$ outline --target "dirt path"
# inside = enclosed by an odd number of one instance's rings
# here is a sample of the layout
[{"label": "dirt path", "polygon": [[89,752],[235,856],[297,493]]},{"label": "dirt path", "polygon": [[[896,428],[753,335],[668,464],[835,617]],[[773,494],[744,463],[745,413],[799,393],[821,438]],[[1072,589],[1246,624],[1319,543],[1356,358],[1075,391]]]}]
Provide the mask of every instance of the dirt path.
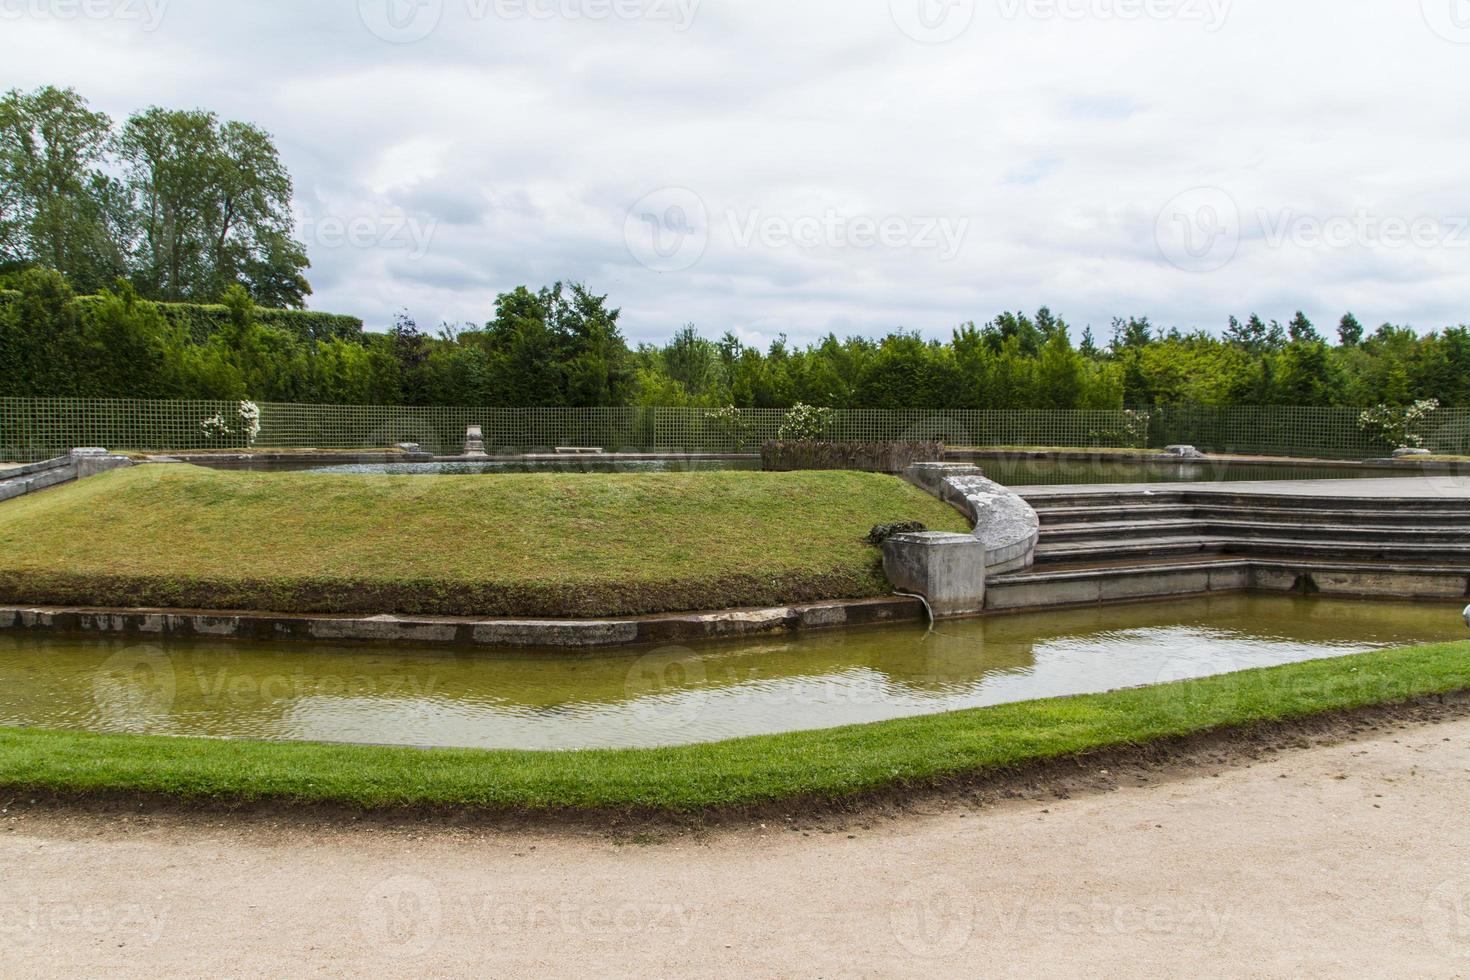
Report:
[{"label": "dirt path", "polygon": [[758,976],[1139,975],[1470,975],[1470,719],[1393,725],[1350,742],[1290,751],[1233,769],[1200,762],[1175,773],[1125,775],[1116,791],[919,815],[780,823],[639,844],[589,836],[508,834],[481,829],[331,828],[209,816],[103,816],[12,804],[0,821],[0,971],[5,975],[475,975]]}]

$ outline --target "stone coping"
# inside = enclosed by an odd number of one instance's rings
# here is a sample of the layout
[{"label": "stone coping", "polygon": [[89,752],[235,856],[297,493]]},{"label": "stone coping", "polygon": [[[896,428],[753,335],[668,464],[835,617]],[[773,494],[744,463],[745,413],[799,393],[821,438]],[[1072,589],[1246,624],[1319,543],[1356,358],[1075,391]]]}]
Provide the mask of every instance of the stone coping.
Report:
[{"label": "stone coping", "polygon": [[1459,602],[1470,592],[1470,567],[1403,563],[1357,563],[1337,561],[1230,557],[1218,559],[1107,568],[1043,570],[992,578],[987,589],[987,614],[1030,612],[1040,610],[1188,598],[1206,594],[1228,592],[1290,593],[1344,597]]},{"label": "stone coping", "polygon": [[677,643],[867,625],[924,621],[923,603],[911,597],[890,596],[863,600],[837,601],[770,608],[589,620],[482,619],[459,617],[380,615],[371,617],[236,611],[8,606],[0,607],[0,629],[90,633],[145,638],[221,638],[266,641],[384,642],[512,648],[553,648],[590,650],[637,644]]},{"label": "stone coping", "polygon": [[966,464],[946,463],[921,463],[908,467],[903,478],[957,508],[972,522],[974,536],[986,546],[986,572],[995,574],[1029,568],[1033,563],[1040,532],[1040,520],[1035,510],[1019,495],[1009,488],[986,478],[980,468]]}]

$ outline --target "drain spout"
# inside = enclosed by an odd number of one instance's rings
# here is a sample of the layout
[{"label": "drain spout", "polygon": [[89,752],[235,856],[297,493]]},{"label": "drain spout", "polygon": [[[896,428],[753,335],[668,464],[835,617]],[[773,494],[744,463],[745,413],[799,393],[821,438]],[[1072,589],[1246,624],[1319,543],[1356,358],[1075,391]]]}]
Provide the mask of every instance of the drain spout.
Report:
[{"label": "drain spout", "polygon": [[915,593],[897,592],[895,594],[900,596],[917,599],[922,603],[928,617],[929,627],[931,632],[936,624],[936,618],[931,605],[926,597]]}]

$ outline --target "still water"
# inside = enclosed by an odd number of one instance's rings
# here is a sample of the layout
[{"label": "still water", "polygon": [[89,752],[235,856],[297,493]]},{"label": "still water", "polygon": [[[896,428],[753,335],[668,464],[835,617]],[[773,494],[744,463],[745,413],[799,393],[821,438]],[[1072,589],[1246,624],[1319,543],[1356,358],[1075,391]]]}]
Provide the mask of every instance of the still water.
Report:
[{"label": "still water", "polygon": [[[1014,456],[976,460],[988,477],[1008,486],[1046,486],[1088,484],[1223,482],[1400,477],[1415,478],[1424,475],[1415,468],[1370,468],[1350,465],[1324,464],[1269,465],[1234,462],[1142,462],[1101,454],[1089,459],[1049,459]],[[224,469],[274,472],[306,470],[327,473],[415,476],[527,473],[656,473],[762,469],[758,458],[695,459],[675,457],[639,460],[568,457],[554,460],[496,460],[330,464],[283,461],[195,460],[201,465]],[[1470,475],[1469,465],[1454,470],[1451,475]]]},{"label": "still water", "polygon": [[1458,606],[1234,595],[1195,600],[997,617],[942,624],[930,633],[920,626],[882,627],[767,639],[587,655],[219,642],[142,642],[0,632],[0,725],[154,734],[485,748],[562,749],[685,744],[767,733],[824,728],[1018,701],[1130,687],[1466,636]]}]

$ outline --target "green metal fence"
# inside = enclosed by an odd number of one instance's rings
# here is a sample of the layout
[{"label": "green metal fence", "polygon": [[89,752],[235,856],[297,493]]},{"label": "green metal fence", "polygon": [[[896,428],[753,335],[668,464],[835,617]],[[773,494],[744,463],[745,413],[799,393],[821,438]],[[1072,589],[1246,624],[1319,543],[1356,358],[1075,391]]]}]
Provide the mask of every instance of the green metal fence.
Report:
[{"label": "green metal fence", "polygon": [[[601,448],[610,451],[733,452],[754,451],[762,441],[776,437],[786,412],[778,409],[743,410],[737,427],[720,422],[708,410],[671,408],[497,408],[262,404],[256,449],[379,449],[411,441],[438,455],[459,454],[468,425],[481,425],[490,452],[528,452],[570,446]],[[1139,411],[835,411],[828,436],[852,441],[939,440],[951,446],[1138,448],[1188,443],[1209,451],[1336,458],[1380,457],[1392,449],[1359,429],[1357,409],[1266,407],[1240,408],[1173,407]],[[82,445],[123,451],[172,451],[249,448],[236,402],[2,398],[0,402],[0,461],[24,462],[48,458]],[[1443,409],[1433,415],[1426,433],[1428,447],[1440,453],[1470,454],[1470,409]],[[231,432],[211,434],[205,422],[217,416]]]}]

